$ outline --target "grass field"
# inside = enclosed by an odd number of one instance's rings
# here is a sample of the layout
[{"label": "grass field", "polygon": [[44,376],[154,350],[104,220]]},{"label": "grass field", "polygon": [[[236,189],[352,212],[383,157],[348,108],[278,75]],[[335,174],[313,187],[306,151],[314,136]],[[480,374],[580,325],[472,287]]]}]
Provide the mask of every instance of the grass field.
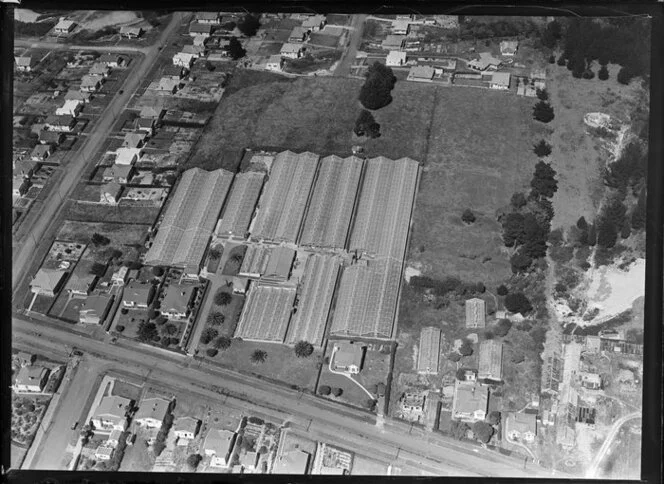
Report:
[{"label": "grass field", "polygon": [[111,394],[123,397],[138,402],[140,398],[142,390],[142,387],[137,386],[121,380],[117,379],[116,378]]},{"label": "grass field", "polygon": [[144,207],[114,206],[96,205],[77,203],[70,203],[66,212],[66,216],[69,220],[73,220],[85,222],[110,222],[130,224],[153,224],[159,214],[160,208]]},{"label": "grass field", "polygon": [[69,240],[77,242],[89,243],[92,234],[97,233],[109,238],[111,241],[109,245],[118,246],[136,244],[140,244],[146,235],[150,225],[126,225],[121,223],[87,222],[83,222],[68,220],[62,225],[57,237],[58,240]]}]

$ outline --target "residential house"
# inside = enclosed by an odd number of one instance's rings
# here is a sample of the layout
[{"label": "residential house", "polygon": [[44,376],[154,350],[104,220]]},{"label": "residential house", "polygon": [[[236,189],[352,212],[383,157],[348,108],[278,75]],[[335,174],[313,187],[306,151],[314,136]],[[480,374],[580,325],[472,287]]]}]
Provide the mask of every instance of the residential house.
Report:
[{"label": "residential house", "polygon": [[513,56],[516,54],[518,47],[518,41],[500,41],[500,47],[501,55],[506,56]]},{"label": "residential house", "polygon": [[261,281],[268,282],[284,282],[288,280],[290,276],[291,270],[296,254],[295,250],[285,247],[280,246],[271,250],[267,263],[265,267],[265,271],[261,278]]},{"label": "residential house", "polygon": [[250,471],[250,472],[255,470],[257,466],[259,458],[259,454],[255,451],[251,451],[245,453],[240,459],[240,464],[245,471]]},{"label": "residential house", "polygon": [[190,306],[193,300],[195,292],[195,286],[190,284],[170,284],[166,291],[165,296],[161,305],[161,313],[170,318],[177,319],[183,319],[188,315]]},{"label": "residential house", "polygon": [[587,335],[585,341],[584,348],[587,352],[591,353],[596,354],[600,353],[601,349],[601,340],[599,336],[593,335]]},{"label": "residential house", "polygon": [[114,285],[124,285],[127,279],[128,267],[124,266],[121,266],[118,270],[113,273],[112,276],[111,280]]},{"label": "residential house", "polygon": [[21,367],[30,366],[35,360],[37,355],[25,352],[18,352],[16,356],[20,363]]},{"label": "residential house", "polygon": [[283,61],[282,56],[278,54],[276,54],[269,57],[265,67],[266,70],[273,71],[282,71]]},{"label": "residential house", "polygon": [[83,101],[79,100],[65,100],[64,105],[59,108],[57,108],[55,114],[61,116],[67,116],[77,117],[83,107]]},{"label": "residential house", "polygon": [[137,118],[135,122],[135,127],[136,131],[142,132],[149,136],[153,135],[155,131],[155,127],[156,123],[154,118]]},{"label": "residential house", "polygon": [[64,17],[60,17],[59,22],[55,25],[54,30],[55,34],[60,35],[68,34],[73,31],[76,26],[75,22],[68,20],[67,21]]},{"label": "residential house", "polygon": [[163,69],[162,73],[162,77],[169,77],[176,80],[180,80],[184,78],[187,72],[188,72],[186,68],[180,65],[170,64]]},{"label": "residential house", "polygon": [[131,408],[132,400],[123,397],[113,395],[109,396],[104,396],[95,410],[91,419],[92,424],[95,430],[109,432],[116,430],[125,431],[127,427],[127,416]]},{"label": "residential house", "polygon": [[496,70],[501,65],[501,61],[493,56],[488,52],[479,53],[478,59],[474,59],[467,62],[467,66],[471,69],[479,71]]},{"label": "residential house", "polygon": [[119,443],[123,433],[122,431],[116,429],[111,432],[106,441],[104,444],[105,446],[110,447],[114,449],[118,446]]},{"label": "residential house", "polygon": [[600,375],[596,373],[586,372],[579,372],[578,374],[580,379],[580,383],[584,388],[592,390],[597,390],[601,389],[602,385],[602,380]]},{"label": "residential house", "polygon": [[310,458],[310,454],[300,449],[296,449],[288,452],[282,453],[277,456],[274,462],[272,470],[272,474],[281,474],[302,475],[306,474]]},{"label": "residential house", "polygon": [[107,64],[99,62],[95,62],[89,70],[88,74],[92,76],[107,77],[111,73],[111,68]]},{"label": "residential house", "polygon": [[172,61],[173,65],[178,66],[184,67],[188,69],[192,66],[195,60],[196,56],[190,53],[180,52],[173,55]]},{"label": "residential house", "polygon": [[161,92],[172,94],[175,94],[179,88],[180,82],[179,80],[175,80],[170,78],[162,77],[159,81],[156,87],[156,91]]},{"label": "residential house", "polygon": [[108,445],[102,444],[95,451],[94,456],[96,460],[101,461],[107,461],[111,459],[114,453],[114,448]]},{"label": "residential house", "polygon": [[301,45],[293,43],[284,43],[281,48],[280,53],[281,56],[286,58],[297,59],[302,56],[304,50]]},{"label": "residential house", "polygon": [[142,35],[143,31],[142,27],[128,26],[122,26],[120,29],[120,35],[127,38],[132,39],[138,38]]},{"label": "residential house", "polygon": [[79,322],[83,324],[102,324],[108,315],[113,301],[113,297],[105,294],[97,294],[95,295],[89,295],[82,304],[79,313]]},{"label": "residential house", "polygon": [[532,413],[518,412],[507,412],[503,419],[503,435],[508,442],[525,442],[530,443],[534,441],[537,434],[537,421],[536,414]]},{"label": "residential house", "polygon": [[362,368],[366,347],[366,346],[359,342],[338,341],[334,343],[334,351],[332,361],[333,370],[338,371],[347,372],[351,374],[358,374]]},{"label": "residential house", "polygon": [[402,50],[406,37],[405,35],[400,35],[388,34],[381,44],[382,49],[391,51],[396,50]]},{"label": "residential house", "polygon": [[45,119],[45,124],[48,129],[52,131],[71,132],[76,124],[76,120],[73,116],[69,115],[50,115]]},{"label": "residential house", "polygon": [[[50,155],[52,153],[52,149],[51,145],[47,144],[39,144],[34,147],[30,155],[30,160],[32,163],[45,161]],[[37,171],[33,169],[32,172]]]},{"label": "residential house", "polygon": [[[127,141],[128,137],[126,137],[122,147],[116,149],[115,153],[116,155],[115,164],[120,165],[132,165],[139,159],[142,154],[142,149],[135,147],[128,147],[124,145]],[[140,135],[138,136],[129,137],[130,142],[135,142],[140,139]]]},{"label": "residential house", "polygon": [[508,90],[510,86],[510,81],[511,77],[510,73],[506,72],[493,72],[491,77],[490,86],[491,89],[504,90]]},{"label": "residential house", "polygon": [[123,306],[130,308],[147,308],[152,300],[155,290],[153,285],[148,283],[143,283],[136,281],[131,281],[126,286],[123,295]]},{"label": "residential house", "polygon": [[159,103],[153,103],[153,104],[143,107],[140,112],[140,118],[148,118],[155,119],[158,123],[162,117],[165,112],[163,105]]},{"label": "residential house", "polygon": [[199,35],[193,38],[193,45],[199,47],[205,47],[206,44],[209,38],[205,36],[201,35]]},{"label": "residential house", "polygon": [[140,401],[139,408],[134,417],[134,422],[141,426],[151,428],[160,428],[166,416],[170,412],[171,402],[161,398],[151,398]]},{"label": "residential house", "polygon": [[[145,132],[130,132],[125,135],[122,146],[124,148],[141,148],[145,143],[147,136]],[[140,153],[134,153],[136,155]]]},{"label": "residential house", "polygon": [[195,16],[195,21],[200,24],[207,25],[215,25],[220,23],[220,12],[197,12]]},{"label": "residential house", "polygon": [[120,198],[120,195],[122,191],[122,187],[118,182],[112,181],[100,187],[100,204],[117,205]]},{"label": "residential house", "polygon": [[103,182],[112,182],[114,181],[121,184],[127,184],[135,168],[131,165],[122,165],[114,164],[104,170],[102,177]]},{"label": "residential house", "polygon": [[109,53],[105,53],[96,60],[112,68],[116,68],[124,65],[125,61],[121,55]]},{"label": "residential house", "polygon": [[407,56],[406,52],[398,51],[390,51],[386,58],[386,66],[402,66],[406,64],[407,60]]},{"label": "residential house", "polygon": [[57,292],[59,292],[66,275],[65,271],[57,269],[40,268],[30,283],[31,291],[34,293],[54,297]]},{"label": "residential house", "polygon": [[410,68],[407,80],[421,82],[431,82],[435,74],[435,69],[430,66],[414,66]]},{"label": "residential house", "polygon": [[473,422],[485,419],[488,407],[488,386],[480,384],[475,382],[471,383],[456,381],[452,409],[452,418],[454,419]]},{"label": "residential house", "polygon": [[56,131],[51,131],[43,129],[39,131],[39,135],[38,139],[41,144],[53,144],[57,146],[63,142],[65,136],[62,132]]},{"label": "residential house", "polygon": [[31,159],[29,160],[23,160],[17,161],[14,165],[13,172],[13,176],[19,176],[23,178],[28,179],[33,176],[39,164]]},{"label": "residential house", "polygon": [[307,29],[301,26],[295,26],[292,30],[288,38],[288,42],[295,43],[300,43],[305,42],[308,38],[310,33],[309,29]]},{"label": "residential house", "polygon": [[237,277],[233,277],[232,279],[233,293],[238,294],[246,294],[249,284],[249,279]]},{"label": "residential house", "polygon": [[403,395],[401,402],[401,407],[402,411],[406,412],[412,417],[416,417],[418,418],[422,416],[425,402],[425,396],[421,393],[412,393],[408,392]]},{"label": "residential house", "polygon": [[84,103],[89,103],[91,98],[91,93],[78,90],[69,90],[65,95],[64,99],[67,101],[72,100],[77,101],[81,101]]},{"label": "residential house", "polygon": [[20,72],[31,72],[33,63],[31,56],[15,56],[15,60],[16,70]]},{"label": "residential house", "polygon": [[398,19],[393,21],[392,20],[391,33],[395,35],[408,35],[410,31],[410,20],[405,20]]},{"label": "residential house", "polygon": [[326,20],[326,16],[322,14],[318,14],[312,16],[305,19],[302,24],[302,28],[312,32],[316,32],[322,30],[325,26],[327,22]]},{"label": "residential house", "polygon": [[227,467],[230,463],[232,453],[236,438],[236,433],[226,430],[212,428],[209,431],[204,441],[203,448],[205,455],[211,457],[210,467]]},{"label": "residential house", "polygon": [[88,273],[81,275],[74,272],[71,275],[67,283],[66,288],[70,295],[79,295],[86,296],[90,294],[98,278],[98,276]]},{"label": "residential house", "polygon": [[50,370],[46,368],[38,366],[24,366],[19,371],[15,381],[14,388],[16,392],[27,392],[38,393],[42,392],[48,380]]},{"label": "residential house", "polygon": [[465,301],[466,324],[466,328],[484,328],[486,324],[486,304],[484,300],[477,298],[472,298]]},{"label": "residential house", "polygon": [[181,439],[193,439],[197,434],[199,430],[201,422],[200,420],[186,416],[188,417],[181,417],[175,420],[173,428],[175,436]]},{"label": "residential house", "polygon": [[439,369],[441,330],[438,328],[432,326],[423,328],[420,333],[420,338],[417,369],[417,372],[421,374],[437,374]]},{"label": "residential house", "polygon": [[12,182],[12,194],[16,197],[20,197],[24,195],[28,190],[30,186],[30,180],[25,178],[21,176],[14,176]]},{"label": "residential house", "polygon": [[496,340],[487,340],[480,343],[479,354],[479,361],[478,378],[486,380],[501,381],[502,379],[502,363],[503,343]]},{"label": "residential house", "polygon": [[80,90],[84,92],[91,92],[89,93],[95,92],[101,87],[102,79],[101,77],[86,75],[81,80]]},{"label": "residential house", "polygon": [[[204,55],[205,49],[204,45],[192,45],[183,45],[181,52],[185,54],[189,54],[193,55],[195,60]],[[206,38],[201,36],[199,37],[204,39]]]},{"label": "residential house", "polygon": [[209,37],[211,36],[213,28],[211,24],[206,24],[194,22],[190,26],[189,31],[189,35],[192,37],[200,36]]}]

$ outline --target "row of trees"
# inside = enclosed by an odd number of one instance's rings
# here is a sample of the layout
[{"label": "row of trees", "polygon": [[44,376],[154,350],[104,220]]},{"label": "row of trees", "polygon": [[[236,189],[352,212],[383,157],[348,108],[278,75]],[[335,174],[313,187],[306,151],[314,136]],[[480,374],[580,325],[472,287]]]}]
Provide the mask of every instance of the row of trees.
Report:
[{"label": "row of trees", "polygon": [[335,396],[336,397],[340,397],[343,393],[343,389],[338,387],[333,389],[329,386],[325,385],[323,385],[319,387],[318,392],[319,394],[324,396],[328,396],[331,394]]},{"label": "row of trees", "polygon": [[435,296],[444,296],[449,293],[453,293],[458,296],[470,296],[484,293],[486,289],[485,285],[481,282],[473,283],[466,283],[455,277],[448,277],[442,280],[435,279],[427,276],[413,276],[410,280],[410,285],[415,288],[426,289],[431,290]]},{"label": "row of trees", "polygon": [[360,90],[359,99],[362,104],[366,109],[375,110],[379,109],[388,105],[392,100],[391,92],[396,83],[397,79],[393,73],[392,69],[378,62],[374,62],[368,69],[365,82]]}]

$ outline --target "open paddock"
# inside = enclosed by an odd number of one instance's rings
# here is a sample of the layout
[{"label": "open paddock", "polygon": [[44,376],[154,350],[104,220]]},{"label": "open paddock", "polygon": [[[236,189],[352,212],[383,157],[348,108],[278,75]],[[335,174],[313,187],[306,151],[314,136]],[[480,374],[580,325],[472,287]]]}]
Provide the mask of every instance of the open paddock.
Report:
[{"label": "open paddock", "polygon": [[98,222],[105,221],[109,223],[117,223],[146,225],[152,225],[156,220],[160,210],[159,208],[149,207],[127,207],[122,205],[114,206],[86,204],[81,203],[71,202],[66,209],[66,217],[70,220],[82,222]]}]

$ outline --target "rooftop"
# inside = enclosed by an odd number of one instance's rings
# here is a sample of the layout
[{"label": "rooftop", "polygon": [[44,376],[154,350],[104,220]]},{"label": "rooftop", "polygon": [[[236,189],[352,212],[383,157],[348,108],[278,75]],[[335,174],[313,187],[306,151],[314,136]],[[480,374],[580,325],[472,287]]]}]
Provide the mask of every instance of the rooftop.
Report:
[{"label": "rooftop", "polygon": [[15,384],[24,386],[39,385],[48,372],[46,368],[38,366],[25,366],[20,369],[18,374],[16,378]]},{"label": "rooftop", "polygon": [[149,398],[151,399],[146,399],[140,402],[139,408],[134,417],[135,420],[145,419],[150,418],[159,421],[163,421],[167,413],[168,413],[171,402],[161,398]]},{"label": "rooftop", "polygon": [[217,456],[224,457],[228,454],[231,448],[235,434],[232,431],[212,428],[209,431],[205,439],[203,446],[204,451],[211,451]]},{"label": "rooftop", "polygon": [[189,302],[190,302],[195,286],[191,284],[171,284],[166,290],[165,295],[161,307],[163,311],[185,314],[187,310]]}]

